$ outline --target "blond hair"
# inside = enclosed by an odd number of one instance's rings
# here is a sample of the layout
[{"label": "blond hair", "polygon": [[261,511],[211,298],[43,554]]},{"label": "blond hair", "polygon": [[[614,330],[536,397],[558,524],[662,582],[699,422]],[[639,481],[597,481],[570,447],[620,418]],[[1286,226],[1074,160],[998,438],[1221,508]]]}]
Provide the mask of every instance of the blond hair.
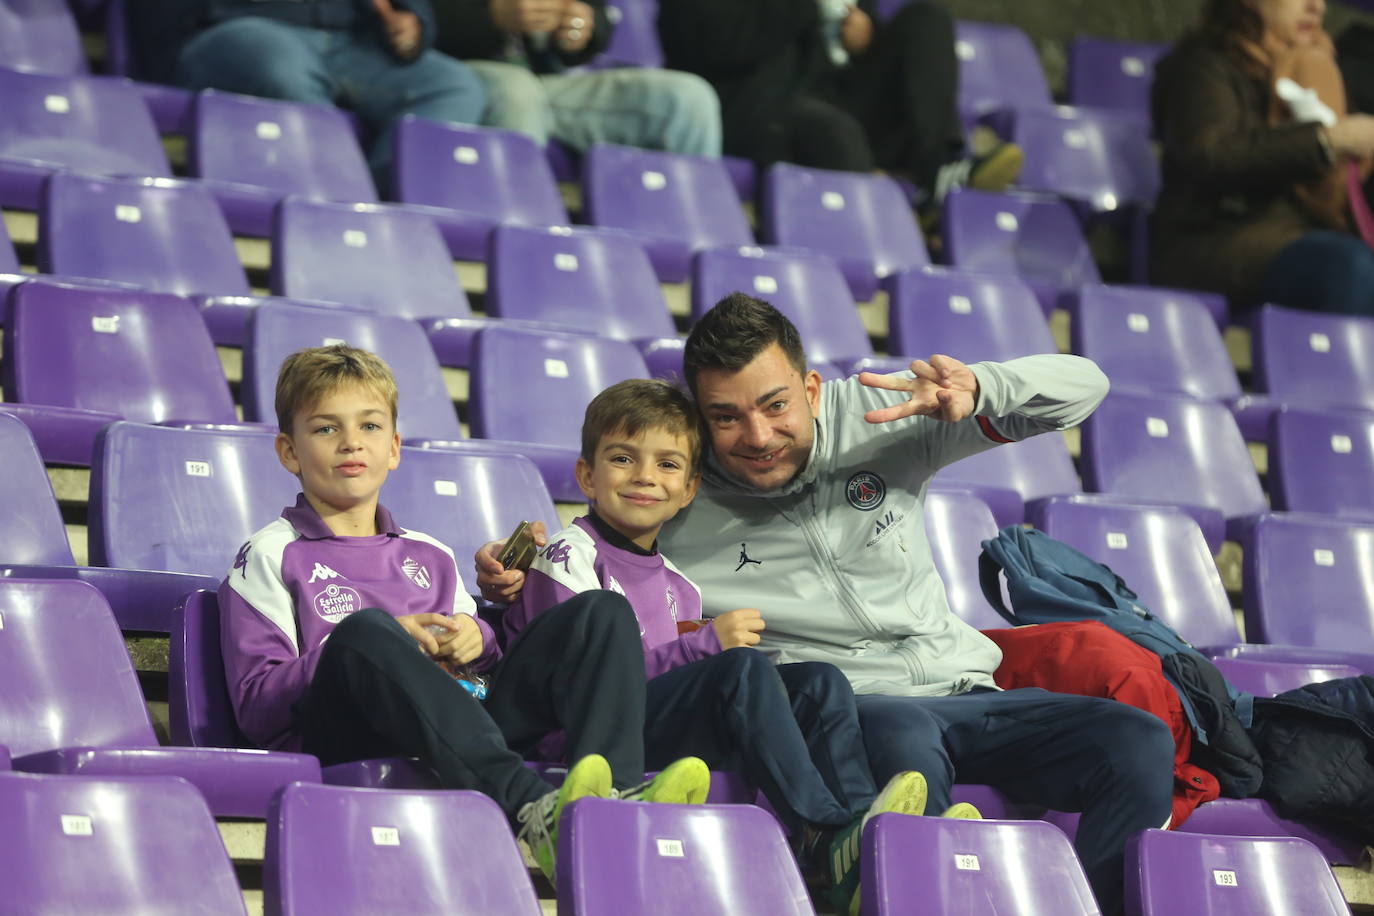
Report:
[{"label": "blond hair", "polygon": [[292,435],[292,425],[297,413],[318,403],[329,394],[341,388],[356,385],[367,389],[381,398],[389,406],[393,427],[396,423],[398,393],[395,380],[387,364],[374,353],[342,344],[303,349],[288,356],[280,366],[275,393],[275,406],[280,432]]}]

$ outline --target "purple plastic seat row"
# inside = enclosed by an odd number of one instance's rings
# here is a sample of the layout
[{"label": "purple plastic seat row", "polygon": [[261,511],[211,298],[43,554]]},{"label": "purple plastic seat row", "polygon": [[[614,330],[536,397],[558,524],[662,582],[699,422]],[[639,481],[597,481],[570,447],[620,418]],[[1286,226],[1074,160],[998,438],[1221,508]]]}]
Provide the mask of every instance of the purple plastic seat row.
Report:
[{"label": "purple plastic seat row", "polygon": [[1252,320],[1253,373],[1256,386],[1283,405],[1374,409],[1374,320],[1366,317],[1317,313],[1265,304]]},{"label": "purple plastic seat row", "polygon": [[1014,26],[997,23],[958,21],[956,25],[956,52],[959,62],[958,108],[967,132],[980,123],[988,125],[1004,138],[1010,137],[1005,115],[1009,110],[1021,107],[1045,107],[1052,103],[1049,87],[1039,57],[1028,35]]},{"label": "purple plastic seat row", "polygon": [[1150,93],[1155,63],[1169,48],[1168,44],[1130,42],[1078,35],[1068,44],[1068,98],[1073,105],[1094,106],[1133,114],[1148,123],[1150,119]]},{"label": "purple plastic seat row", "polygon": [[1160,185],[1159,164],[1149,144],[1149,122],[1136,115],[1104,109],[1041,106],[1019,108],[1009,114],[1011,139],[1024,149],[1025,159],[1017,184],[1021,189],[1053,193],[1076,204],[1085,214],[1108,213],[1124,208],[1150,208]]},{"label": "purple plastic seat row", "polygon": [[1011,275],[981,274],[932,267],[895,274],[890,283],[889,316],[889,350],[926,358],[935,353],[948,354],[968,364],[982,360],[1004,361],[1027,355],[1058,352],[1048,324],[1032,290],[1019,278]]},{"label": "purple plastic seat row", "polygon": [[1368,484],[1374,477],[1374,413],[1348,410],[1284,407],[1273,416],[1269,431],[1269,492],[1274,509],[1344,517],[1353,521],[1374,522],[1374,494]]}]

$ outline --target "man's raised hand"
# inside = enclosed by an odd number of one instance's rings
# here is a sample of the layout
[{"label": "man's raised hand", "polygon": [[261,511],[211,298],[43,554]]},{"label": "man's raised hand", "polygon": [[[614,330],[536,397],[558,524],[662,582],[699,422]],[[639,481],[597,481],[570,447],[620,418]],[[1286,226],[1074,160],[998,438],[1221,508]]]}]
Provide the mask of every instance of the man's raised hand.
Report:
[{"label": "man's raised hand", "polygon": [[914,360],[909,367],[915,378],[907,378],[898,373],[888,375],[866,372],[860,374],[859,382],[870,387],[907,392],[909,400],[889,407],[867,411],[864,419],[871,423],[882,423],[918,415],[928,416],[948,422],[956,422],[972,415],[978,394],[978,382],[971,369],[952,357],[936,354],[927,360]]}]

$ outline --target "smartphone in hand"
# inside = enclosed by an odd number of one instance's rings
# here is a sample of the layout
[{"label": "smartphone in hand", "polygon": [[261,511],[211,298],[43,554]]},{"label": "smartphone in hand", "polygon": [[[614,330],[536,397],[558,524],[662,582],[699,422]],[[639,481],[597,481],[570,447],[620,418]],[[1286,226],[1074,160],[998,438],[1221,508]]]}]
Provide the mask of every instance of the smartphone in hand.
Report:
[{"label": "smartphone in hand", "polygon": [[531,522],[521,521],[499,551],[497,559],[507,571],[513,569],[523,571],[529,567],[537,551]]}]

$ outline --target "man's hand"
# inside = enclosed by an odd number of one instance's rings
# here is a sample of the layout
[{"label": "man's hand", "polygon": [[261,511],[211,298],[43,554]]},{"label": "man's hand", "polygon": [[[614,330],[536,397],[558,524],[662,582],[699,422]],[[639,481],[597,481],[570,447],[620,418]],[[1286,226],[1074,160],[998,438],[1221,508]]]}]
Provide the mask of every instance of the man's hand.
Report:
[{"label": "man's hand", "polygon": [[733,610],[715,617],[711,622],[722,648],[726,649],[756,645],[760,640],[758,633],[765,629],[765,624],[759,610],[750,608]]},{"label": "man's hand", "polygon": [[483,647],[483,638],[482,633],[475,619],[471,615],[459,613],[448,619],[456,623],[457,628],[437,635],[437,650],[433,655],[434,659],[450,670],[474,661],[481,655]]},{"label": "man's hand", "polygon": [[[491,541],[480,547],[474,556],[474,562],[478,586],[483,598],[493,603],[511,603],[519,597],[524,584],[524,572],[517,570],[506,570],[497,558],[505,541]],[[542,549],[547,543],[546,525],[541,521],[537,521],[531,527],[536,546]]]},{"label": "man's hand", "polygon": [[493,23],[502,31],[513,33],[550,33],[559,29],[570,0],[491,0],[491,12]]},{"label": "man's hand", "polygon": [[867,50],[873,40],[874,30],[872,19],[856,5],[850,7],[848,14],[841,24],[840,40],[843,47],[851,56],[859,56]]},{"label": "man's hand", "polygon": [[390,0],[373,0],[373,4],[383,25],[389,43],[394,52],[403,59],[410,60],[418,56],[422,50],[422,27],[419,19],[413,12],[396,10],[392,5]]},{"label": "man's hand", "polygon": [[904,403],[867,412],[864,420],[876,424],[918,415],[930,416],[948,422],[956,422],[972,415],[978,394],[978,382],[971,369],[958,360],[942,355],[933,355],[929,361],[915,360],[909,365],[915,379],[909,379],[899,374],[884,375],[868,372],[860,373],[859,382],[870,387],[910,392],[908,400]]},{"label": "man's hand", "polygon": [[426,655],[432,658],[439,652],[439,642],[435,634],[428,629],[432,627],[445,631],[455,631],[459,624],[451,617],[435,613],[422,613],[420,614],[406,615],[395,618],[400,625],[409,633]]},{"label": "man's hand", "polygon": [[555,36],[558,47],[562,52],[571,54],[582,51],[591,40],[595,24],[595,12],[589,5],[578,0],[572,0],[565,10]]}]

